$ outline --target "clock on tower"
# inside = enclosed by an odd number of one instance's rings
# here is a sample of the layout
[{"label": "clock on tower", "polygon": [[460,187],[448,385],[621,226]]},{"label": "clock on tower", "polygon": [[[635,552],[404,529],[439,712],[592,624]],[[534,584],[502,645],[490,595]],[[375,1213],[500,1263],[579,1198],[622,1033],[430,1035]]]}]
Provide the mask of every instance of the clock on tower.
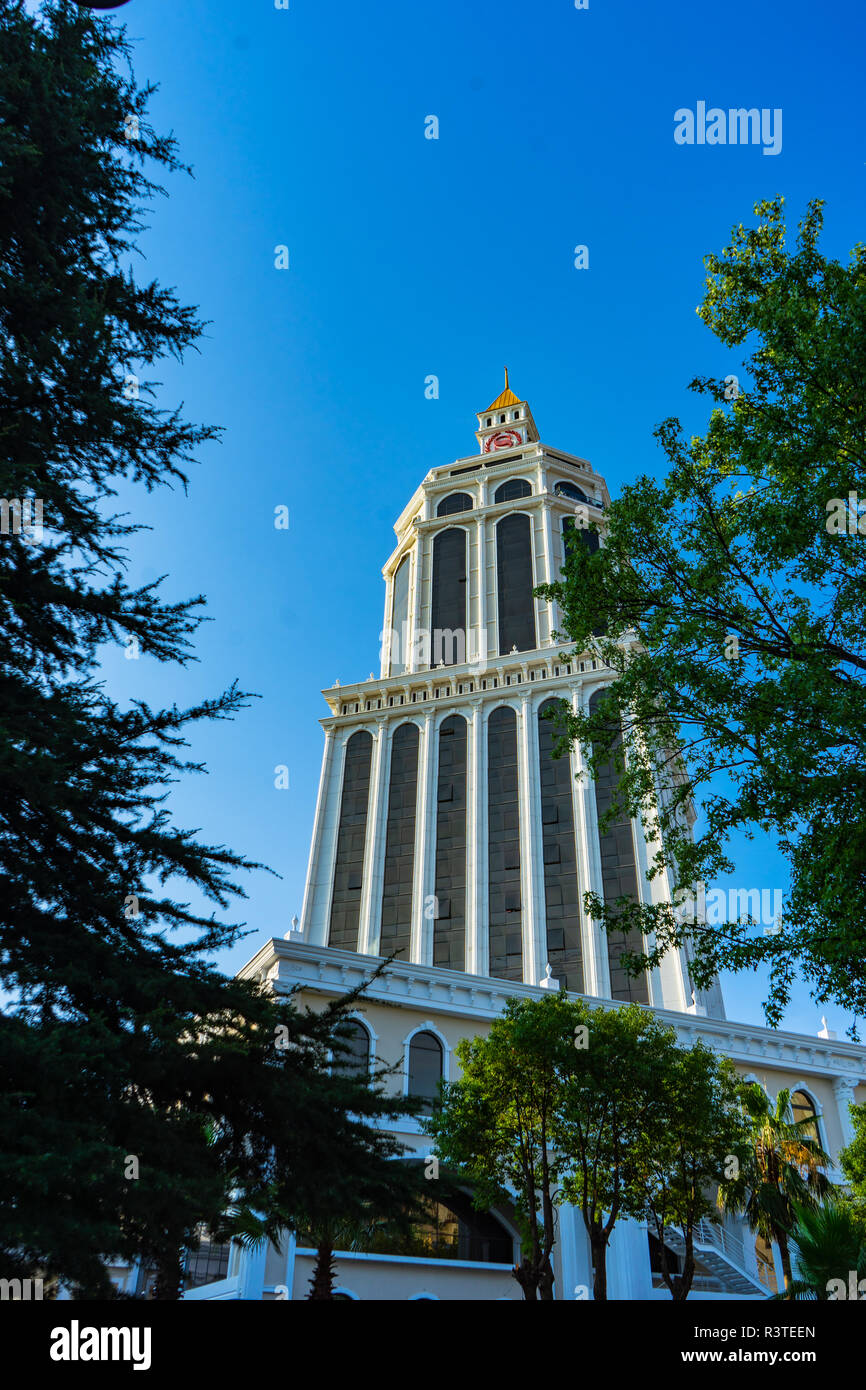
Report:
[{"label": "clock on tower", "polygon": [[507,367],[505,367],[505,388],[484,412],[478,413],[479,428],[476,433],[481,452],[485,454],[517,448],[529,442],[537,442],[538,434],[528,404],[518,398],[509,386]]}]

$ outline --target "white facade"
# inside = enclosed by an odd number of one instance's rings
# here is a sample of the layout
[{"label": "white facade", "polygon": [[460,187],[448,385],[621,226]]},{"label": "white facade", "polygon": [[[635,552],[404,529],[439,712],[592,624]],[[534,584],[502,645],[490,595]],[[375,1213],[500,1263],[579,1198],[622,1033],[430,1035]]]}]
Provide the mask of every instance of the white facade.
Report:
[{"label": "white facade", "polygon": [[[548,602],[532,599],[532,644],[513,652],[503,640],[499,522],[513,514],[528,517],[531,587],[557,578],[563,558],[562,525],[565,517],[603,520],[608,489],[586,460],[541,445],[529,407],[510,392],[506,390],[478,419],[479,453],[430,471],[395,524],[397,544],[385,567],[385,633],[405,622],[409,641],[382,641],[380,678],[328,690],[324,754],[300,933],[267,943],[242,971],[281,993],[299,985],[302,1001],[315,1005],[357,986],[399,938],[407,947],[370,990],[358,1010],[373,1058],[397,1068],[395,1086],[409,1090],[411,1041],[422,1032],[438,1040],[446,1080],[458,1076],[454,1050],[461,1038],[485,1033],[509,997],[540,997],[557,929],[550,921],[557,881],[550,845],[552,815],[540,763],[538,708],[553,695],[583,709],[609,676],[591,656],[565,661],[552,637],[559,619]],[[687,1047],[700,1038],[775,1096],[782,1087],[800,1091],[812,1106],[822,1144],[835,1157],[852,1136],[848,1103],[866,1101],[866,1049],[825,1032],[813,1038],[726,1021],[719,987],[693,992],[685,953],[670,954],[645,983],[645,1002]],[[512,1254],[498,1262],[338,1252],[338,1285],[343,1297],[364,1300],[520,1300],[511,1270],[519,1251],[507,1211],[499,1213],[501,1228],[515,1239]],[[605,890],[605,848],[599,836],[596,791],[576,750],[567,762],[568,804],[556,823],[560,836],[573,834],[570,864],[579,904],[570,929],[580,955],[581,996],[604,1008],[620,1008],[627,994],[614,997],[615,949],[582,909],[583,892]],[[491,958],[493,821],[501,812],[491,808],[491,717],[504,706],[514,714],[516,821],[506,860],[520,929],[503,928],[521,972],[505,979]],[[458,817],[466,872],[458,891],[464,909],[459,968],[435,962],[444,899],[437,887],[437,830],[442,830],[442,725],[456,715],[465,720],[465,802]],[[705,1226],[696,1237],[698,1272],[691,1298],[763,1299],[773,1289],[772,1265],[759,1268],[754,1235],[729,1216],[721,1227]],[[186,1298],[304,1299],[314,1256],[288,1237],[282,1248],[251,1254],[232,1248],[225,1277],[189,1291]],[[465,603],[465,660],[439,665],[435,659],[435,537],[455,528],[465,533]],[[652,1271],[646,1229],[628,1220],[617,1223],[608,1258],[609,1297],[618,1299],[670,1298]],[[555,1296],[560,1300],[588,1297],[592,1282],[588,1242],[579,1212],[562,1207],[554,1252]],[[666,880],[645,877],[651,851],[639,822],[619,827],[618,854],[634,867],[636,892],[646,901],[668,890]],[[397,731],[410,723],[414,782],[392,782]],[[364,776],[347,784],[348,745],[359,731],[366,733]],[[397,1133],[412,1154],[423,1158],[429,1145],[416,1121],[401,1120]],[[467,494],[469,506],[439,516],[440,504],[455,493]],[[523,479],[525,495],[495,500],[502,483]],[[406,890],[396,900],[386,897],[396,871],[405,877]],[[389,818],[391,796],[399,800],[400,824]]]},{"label": "white facade", "polygon": [[[496,974],[489,961],[488,820],[488,726],[492,711],[507,705],[516,716],[519,781],[522,982],[535,985],[544,977],[550,954],[546,937],[544,846],[537,724],[539,707],[554,696],[584,710],[608,676],[593,657],[564,661],[553,637],[560,620],[551,602],[532,598],[535,643],[519,651],[502,649],[497,555],[498,525],[506,516],[527,516],[531,535],[531,588],[558,579],[563,560],[562,521],[602,521],[609,495],[604,481],[584,459],[539,444],[529,407],[507,391],[478,418],[480,453],[430,471],[396,522],[397,545],[383,569],[386,589],[379,678],[324,691],[331,713],[324,720],[325,748],[301,927],[303,941],[320,946],[335,944],[330,931],[347,743],[361,729],[373,739],[357,939],[349,945],[367,955],[380,955],[389,778],[394,733],[409,722],[419,730],[415,820],[415,856],[409,960],[432,965],[434,961],[437,737],[443,722],[457,713],[467,724],[465,970],[476,975]],[[608,936],[582,909],[583,892],[604,890],[594,786],[580,777],[582,758],[579,749],[570,755],[584,994],[612,998]],[[437,650],[450,659],[460,654],[460,639],[435,626],[433,547],[438,534],[456,529],[466,535],[466,615],[461,662],[435,664]],[[724,1016],[720,990],[694,993],[684,955],[670,955],[648,981],[648,1002],[655,1006]],[[665,879],[647,880],[649,851],[641,824],[632,823],[638,891],[646,902],[669,891]],[[409,569],[407,612],[402,622],[395,613],[395,576],[404,562]],[[524,479],[532,494],[498,503],[494,497],[505,482]],[[438,516],[440,503],[457,493],[469,496],[471,508]],[[505,434],[527,436],[517,445],[496,443]],[[558,492],[564,486],[587,501]]]}]

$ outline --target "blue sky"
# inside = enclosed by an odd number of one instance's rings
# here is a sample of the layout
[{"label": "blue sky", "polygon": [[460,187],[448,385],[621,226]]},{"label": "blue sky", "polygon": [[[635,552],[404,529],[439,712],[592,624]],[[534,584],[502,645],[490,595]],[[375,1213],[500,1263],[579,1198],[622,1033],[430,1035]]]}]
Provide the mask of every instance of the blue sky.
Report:
[{"label": "blue sky", "polygon": [[[130,576],[136,583],[167,571],[166,595],[206,594],[211,622],[200,633],[197,664],[183,671],[107,653],[104,674],[114,696],[180,703],[214,693],[234,678],[262,697],[234,723],[202,727],[192,744],[210,774],[183,782],[172,796],[177,821],[272,866],[282,877],[246,876],[248,936],[222,962],[233,970],[300,911],[321,757],[322,687],[377,672],[384,592],[380,569],[394,545],[393,522],[428,468],[475,451],[474,414],[499,392],[506,361],[514,389],[529,400],[543,441],[589,458],[614,493],[635,474],[662,468],[651,428],[671,413],[698,430],[705,412],[684,388],[696,373],[727,374],[738,366],[696,318],[706,252],[723,248],[733,223],[749,220],[754,201],[784,193],[793,224],[812,195],[827,199],[826,251],[844,258],[863,231],[862,13],[856,4],[730,0],[725,6],[597,0],[579,12],[571,0],[471,0],[418,5],[402,0],[294,0],[278,11],[271,0],[133,0],[117,13],[135,42],[136,75],[160,84],[151,109],[158,129],[173,129],[196,177],[175,176],[152,212],[139,273],[172,285],[211,322],[200,354],[161,369],[160,401],[226,429],[222,442],[203,450],[188,492],[131,499],[136,518],[155,529],[134,543]],[[765,156],[759,146],[678,146],[673,112],[703,100],[708,106],[783,109],[782,153]],[[785,868],[771,844],[741,845],[735,883],[751,887],[785,886]],[[760,1022],[761,979],[752,975],[724,981],[729,1016]],[[814,1034],[821,1013],[801,990],[784,1024]],[[290,790],[274,789],[275,765],[290,767]],[[274,507],[289,507],[290,530],[274,530]],[[575,245],[589,246],[589,270],[574,269]],[[424,399],[427,375],[440,377],[439,400]],[[278,244],[289,247],[289,270],[273,268]],[[439,140],[424,139],[426,116],[439,119]],[[830,1009],[830,1025],[844,1031],[842,1012]]]}]

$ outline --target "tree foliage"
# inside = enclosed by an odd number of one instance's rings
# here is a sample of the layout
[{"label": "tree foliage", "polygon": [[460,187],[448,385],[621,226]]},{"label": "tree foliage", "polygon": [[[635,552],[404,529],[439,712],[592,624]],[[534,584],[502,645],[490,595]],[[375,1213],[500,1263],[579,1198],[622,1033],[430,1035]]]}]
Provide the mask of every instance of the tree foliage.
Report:
[{"label": "tree foliage", "polygon": [[666,477],[641,476],[613,502],[603,521],[604,547],[572,546],[561,580],[538,591],[561,603],[564,634],[578,652],[590,649],[610,667],[611,682],[593,715],[562,710],[563,732],[583,744],[594,775],[605,764],[623,727],[618,803],[660,832],[651,873],[671,873],[675,901],[733,867],[728,852],[732,832],[773,835],[791,866],[781,930],[761,935],[750,918],[713,925],[667,903],[604,902],[588,894],[588,906],[609,930],[643,929],[648,949],[628,962],[634,970],[654,965],[673,947],[688,943],[695,983],[707,988],[719,969],[771,969],[767,1021],[778,1024],[798,971],[820,1001],[832,999],[859,1015],[866,1004],[866,526],[857,495],[866,474],[866,246],[856,245],[847,264],[825,257],[819,248],[823,204],[810,203],[793,247],[787,245],[782,199],[756,204],[757,226],[737,226],[724,253],[707,257],[706,294],[697,312],[722,345],[748,354],[742,367],[732,358],[729,380],[696,377],[690,388],[714,403],[704,434],[687,438],[678,420],[669,418],[655,430],[669,469]]},{"label": "tree foliage", "polygon": [[[186,708],[153,709],[140,699],[121,707],[98,680],[104,648],[136,645],[142,659],[189,664],[204,599],[166,599],[160,580],[137,588],[127,582],[127,549],[138,524],[112,510],[121,489],[185,489],[187,467],[218,431],[159,403],[155,374],[161,361],[196,348],[203,322],[173,291],[137,276],[134,263],[145,210],[161,190],[153,176],[183,171],[175,141],[154,131],[146,114],[152,89],[136,85],[123,32],[86,9],[48,0],[37,15],[11,0],[0,9],[0,492],[6,503],[0,528],[0,984],[5,992],[0,1020],[0,1265],[13,1276],[37,1268],[87,1297],[110,1297],[106,1258],[139,1259],[156,1270],[161,1297],[177,1297],[180,1247],[193,1242],[199,1222],[219,1231],[231,1194],[268,1218],[313,1172],[321,1193],[342,1199],[352,1184],[351,1165],[380,1157],[385,1143],[374,1126],[384,1107],[374,1087],[328,1071],[340,1024],[355,995],[316,1013],[272,996],[255,981],[228,980],[213,966],[213,955],[238,940],[241,926],[222,919],[242,892],[235,875],[253,866],[239,854],[175,823],[166,802],[172,781],[204,769],[185,754],[187,731],[197,722],[231,718],[247,701],[238,685]],[[190,893],[206,903],[197,911],[183,899]]]}]

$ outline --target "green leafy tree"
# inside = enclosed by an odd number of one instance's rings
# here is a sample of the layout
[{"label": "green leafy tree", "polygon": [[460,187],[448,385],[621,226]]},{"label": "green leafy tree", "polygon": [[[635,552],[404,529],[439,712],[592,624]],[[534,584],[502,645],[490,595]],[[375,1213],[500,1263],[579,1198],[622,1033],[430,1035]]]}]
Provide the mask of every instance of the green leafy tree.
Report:
[{"label": "green leafy tree", "polygon": [[[659,1241],[662,1278],[675,1301],[684,1301],[691,1291],[696,1265],[693,1239],[699,1222],[719,1220],[715,1194],[726,1175],[726,1168],[745,1139],[745,1126],[738,1101],[741,1082],[731,1062],[719,1058],[700,1041],[690,1049],[676,1049],[666,1076],[661,1111],[651,1133],[641,1136],[634,1153],[647,1224]],[[673,1226],[681,1232],[684,1247],[682,1271],[671,1268],[665,1237]]]},{"label": "green leafy tree", "polygon": [[487,1210],[512,1196],[521,1235],[521,1264],[512,1271],[527,1300],[552,1301],[554,1294],[552,1255],[555,1242],[555,1204],[563,1166],[555,1147],[558,1108],[561,1102],[562,1076],[572,1049],[573,1027],[571,1006],[557,994],[539,1001],[508,999],[504,1013],[493,1022],[488,1036],[461,1040],[455,1052],[463,1070],[459,1081],[444,1084],[442,1103],[425,1125],[443,1162],[471,1182],[476,1206]]},{"label": "green leafy tree", "polygon": [[849,1184],[852,1196],[866,1216],[866,1105],[853,1105],[849,1107],[854,1130],[854,1139],[840,1152],[839,1162]]},{"label": "green leafy tree", "polygon": [[562,1158],[562,1194],[581,1211],[592,1251],[594,1300],[607,1300],[607,1252],[616,1221],[625,1216],[644,1217],[645,1191],[641,1162],[651,1150],[661,1154],[664,1141],[663,1118],[667,1089],[675,1061],[675,1034],[637,1005],[615,1009],[589,1008],[578,1000],[566,1005],[572,1043],[564,1070],[564,1084],[557,1112],[556,1142]]},{"label": "green leafy tree", "polygon": [[752,1083],[742,1087],[742,1100],[748,1123],[746,1143],[736,1150],[738,1171],[720,1185],[718,1200],[721,1209],[743,1212],[751,1229],[761,1235],[768,1244],[777,1243],[782,1261],[785,1290],[789,1290],[793,1279],[790,1248],[790,1238],[798,1210],[816,1206],[831,1189],[825,1170],[832,1160],[815,1138],[812,1118],[792,1120],[789,1091],[783,1087],[773,1103],[759,1085]]},{"label": "green leafy tree", "polygon": [[[172,781],[203,769],[185,754],[187,731],[198,722],[231,718],[247,700],[237,687],[187,708],[152,709],[139,699],[121,707],[99,681],[99,659],[108,645],[170,665],[190,663],[203,599],[166,599],[159,581],[136,588],[127,583],[127,549],[138,528],[133,518],[113,512],[120,491],[186,488],[186,470],[217,431],[159,403],[154,376],[165,357],[182,358],[201,338],[202,321],[173,291],[136,276],[137,239],[145,209],[161,189],[151,176],[183,172],[174,141],[154,131],[146,113],[152,88],[136,86],[123,31],[86,9],[50,0],[36,14],[12,0],[0,7],[0,725],[0,871],[4,885],[0,910],[0,1127],[0,1269],[9,1277],[38,1269],[87,1298],[110,1297],[106,1259],[140,1260],[155,1272],[158,1296],[177,1298],[183,1248],[194,1243],[200,1222],[217,1231],[232,1198],[271,1219],[276,1194],[314,1171],[322,1192],[338,1196],[347,1154],[364,1151],[364,1126],[374,1127],[368,1090],[331,1076],[328,1063],[348,999],[315,1014],[214,969],[213,954],[237,941],[241,925],[221,920],[242,892],[235,880],[248,861],[174,823],[165,800]],[[205,901],[200,912],[183,900],[192,893]]]},{"label": "green leafy tree", "polygon": [[[799,970],[819,1001],[831,999],[860,1015],[866,1005],[866,548],[866,519],[857,496],[866,475],[866,246],[857,245],[846,265],[821,254],[822,203],[810,202],[794,246],[787,246],[782,199],[756,204],[757,226],[737,226],[724,253],[707,257],[706,295],[697,312],[725,349],[743,349],[723,378],[697,377],[690,387],[714,403],[705,433],[688,438],[677,419],[667,419],[655,430],[669,469],[666,477],[643,476],[625,490],[604,515],[602,548],[573,544],[561,580],[537,591],[562,605],[564,635],[579,653],[589,649],[610,667],[611,681],[592,715],[561,710],[563,733],[584,746],[594,776],[604,767],[620,736],[618,805],[661,831],[651,873],[671,872],[677,906],[586,897],[592,913],[611,931],[643,931],[651,947],[629,953],[632,970],[654,965],[673,947],[688,942],[694,982],[706,988],[720,969],[770,968],[767,1021],[778,1023]],[[774,835],[790,864],[791,882],[777,931],[759,934],[747,912],[734,922],[702,921],[684,897],[733,867],[728,854],[731,833]]]}]

